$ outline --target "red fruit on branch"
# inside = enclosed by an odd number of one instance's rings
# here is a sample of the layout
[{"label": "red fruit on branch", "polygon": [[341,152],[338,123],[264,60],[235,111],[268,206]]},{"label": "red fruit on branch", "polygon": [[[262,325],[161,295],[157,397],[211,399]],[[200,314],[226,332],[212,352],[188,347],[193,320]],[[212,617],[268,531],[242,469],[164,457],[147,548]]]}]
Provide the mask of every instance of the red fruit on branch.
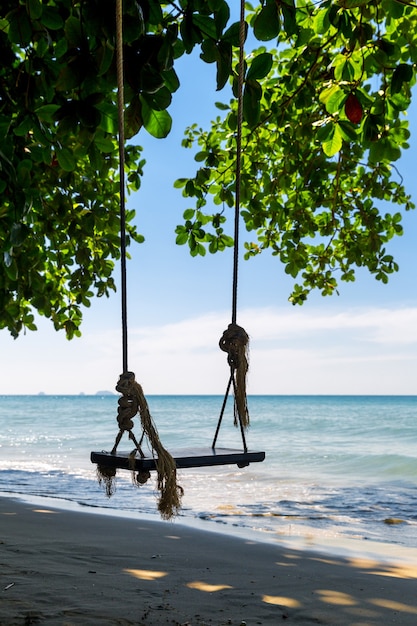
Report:
[{"label": "red fruit on branch", "polygon": [[363,116],[363,108],[356,95],[352,93],[350,93],[346,101],[345,106],[345,112],[348,119],[353,123],[358,124],[361,120]]}]

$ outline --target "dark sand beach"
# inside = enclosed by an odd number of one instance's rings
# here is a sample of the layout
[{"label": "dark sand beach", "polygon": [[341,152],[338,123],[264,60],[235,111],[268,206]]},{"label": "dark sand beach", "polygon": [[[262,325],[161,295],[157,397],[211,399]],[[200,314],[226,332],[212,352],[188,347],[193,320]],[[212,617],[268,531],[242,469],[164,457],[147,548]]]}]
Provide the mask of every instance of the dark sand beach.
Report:
[{"label": "dark sand beach", "polygon": [[56,626],[126,626],[130,625],[243,626],[288,624],[305,625],[319,624],[359,626],[396,624],[404,626],[417,624],[417,564],[411,560],[389,558],[371,559],[361,555],[361,542],[355,555],[337,556],[315,551],[291,549],[277,543],[269,543],[196,529],[174,522],[150,521],[55,508],[52,502],[40,505],[2,496],[0,500],[0,625],[7,626],[36,624]]}]

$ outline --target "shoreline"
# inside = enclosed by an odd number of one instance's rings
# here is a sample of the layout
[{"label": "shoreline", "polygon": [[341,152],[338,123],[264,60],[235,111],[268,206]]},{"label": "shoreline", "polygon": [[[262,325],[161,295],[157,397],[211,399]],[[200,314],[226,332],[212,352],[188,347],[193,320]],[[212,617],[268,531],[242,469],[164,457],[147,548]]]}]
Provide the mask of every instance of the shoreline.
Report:
[{"label": "shoreline", "polygon": [[326,554],[337,557],[354,558],[359,554],[366,558],[383,563],[417,564],[417,548],[390,542],[359,538],[347,538],[339,534],[331,536],[327,533],[318,533],[316,528],[304,527],[296,533],[277,532],[261,529],[256,529],[198,517],[179,516],[165,522],[157,513],[150,513],[84,504],[58,497],[46,496],[39,496],[28,494],[19,494],[12,492],[0,492],[0,499],[9,498],[23,504],[40,506],[60,511],[109,517],[119,520],[145,521],[147,523],[157,523],[166,524],[173,528],[179,526],[202,532],[217,534],[242,540],[277,546],[283,549],[312,553]]},{"label": "shoreline", "polygon": [[168,624],[178,626],[275,626],[283,621],[299,626],[315,623],[337,626],[377,626],[392,624],[415,626],[417,618],[416,582],[417,578],[417,561],[404,563],[371,559],[361,554],[346,556],[332,556],[327,553],[290,548],[278,542],[274,544],[217,532],[206,532],[182,524],[58,508],[45,499],[30,503],[9,497],[0,497],[0,536],[1,582],[0,625],[36,624],[47,626],[162,626]]}]

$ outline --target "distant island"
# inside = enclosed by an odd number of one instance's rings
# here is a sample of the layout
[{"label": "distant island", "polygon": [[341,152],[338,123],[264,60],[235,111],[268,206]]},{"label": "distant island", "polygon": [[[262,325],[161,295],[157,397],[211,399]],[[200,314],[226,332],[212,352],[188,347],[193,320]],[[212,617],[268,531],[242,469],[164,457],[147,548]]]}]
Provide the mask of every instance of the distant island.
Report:
[{"label": "distant island", "polygon": [[98,396],[107,396],[112,395],[110,396],[117,395],[113,392],[108,390],[99,390],[101,391],[97,391],[95,395]]}]

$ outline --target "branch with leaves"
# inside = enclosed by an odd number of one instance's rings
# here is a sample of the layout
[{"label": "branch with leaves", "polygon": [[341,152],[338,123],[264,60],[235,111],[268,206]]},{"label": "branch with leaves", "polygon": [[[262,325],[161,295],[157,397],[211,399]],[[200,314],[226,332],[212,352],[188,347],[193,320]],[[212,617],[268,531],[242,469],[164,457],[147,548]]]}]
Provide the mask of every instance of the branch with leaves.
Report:
[{"label": "branch with leaves", "polygon": [[[399,267],[385,246],[393,236],[402,234],[401,213],[393,208],[395,204],[407,210],[415,207],[394,164],[408,146],[409,133],[406,115],[416,77],[417,43],[417,9],[395,2],[366,2],[355,0],[316,3],[266,0],[248,16],[249,24],[257,40],[278,43],[278,49],[264,46],[248,53],[244,92],[244,152],[241,177],[241,207],[247,231],[246,259],[268,249],[284,264],[285,270],[296,281],[289,301],[301,304],[312,289],[318,288],[324,296],[337,292],[338,282],[355,280],[355,267],[365,267],[383,283]],[[197,206],[184,212],[184,223],[177,227],[177,244],[188,243],[192,255],[215,251],[233,243],[225,233],[228,207],[234,204],[236,103],[217,103],[224,116],[216,119],[208,131],[191,126],[182,145],[188,147],[199,146],[194,159],[201,164],[194,178],[180,179],[176,183],[186,197],[194,198]]]},{"label": "branch with leaves", "polygon": [[[113,277],[114,265],[120,254],[115,41],[115,4],[113,0],[4,0],[0,10],[0,229],[0,328],[7,328],[16,338],[23,329],[36,330],[34,311],[51,319],[56,329],[64,329],[68,338],[79,335],[83,308],[90,305],[92,297],[107,295],[116,288]],[[152,0],[123,0],[123,19],[125,74],[125,136],[132,140],[143,129],[158,138],[167,137],[172,121],[168,109],[180,83],[174,67],[176,59],[198,46],[207,53],[209,48],[217,55],[218,73],[225,82],[231,72],[232,49],[236,28],[227,26],[231,13],[225,0],[169,3]],[[130,192],[139,190],[145,162],[141,148],[132,141],[126,148],[126,178]],[[128,240],[144,241],[133,225],[134,211],[127,211]]]}]

